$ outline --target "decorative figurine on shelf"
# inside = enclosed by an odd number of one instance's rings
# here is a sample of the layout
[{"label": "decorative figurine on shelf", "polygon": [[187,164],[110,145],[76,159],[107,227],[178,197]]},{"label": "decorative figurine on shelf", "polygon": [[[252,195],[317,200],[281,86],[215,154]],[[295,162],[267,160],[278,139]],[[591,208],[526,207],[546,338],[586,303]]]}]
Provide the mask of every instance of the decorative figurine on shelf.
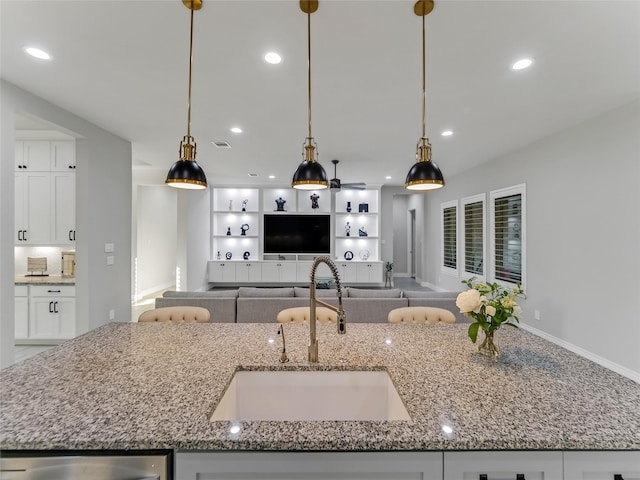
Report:
[{"label": "decorative figurine on shelf", "polygon": [[287,202],[281,197],[275,200],[275,201],[277,205],[277,211],[285,211],[284,206],[284,204]]},{"label": "decorative figurine on shelf", "polygon": [[233,201],[231,198],[229,201],[229,211],[232,211],[233,209]]},{"label": "decorative figurine on shelf", "polygon": [[225,253],[225,257],[227,260],[231,260],[232,258],[232,253],[229,251],[228,251]]},{"label": "decorative figurine on shelf", "polygon": [[219,260],[221,259],[221,252],[219,251],[217,251],[216,259]]},{"label": "decorative figurine on shelf", "polygon": [[249,225],[245,223],[241,227],[241,236],[246,236],[246,233],[249,229]]},{"label": "decorative figurine on shelf", "polygon": [[349,201],[348,200],[346,208],[346,212],[350,213],[352,211],[351,202]]},{"label": "decorative figurine on shelf", "polygon": [[319,204],[318,201],[320,197],[315,193],[313,193],[310,197],[312,204],[312,206],[311,204],[312,209],[317,209],[319,208]]},{"label": "decorative figurine on shelf", "polygon": [[345,226],[345,236],[350,236],[351,227],[348,221]]},{"label": "decorative figurine on shelf", "polygon": [[243,254],[243,258],[244,260],[248,260],[250,256],[250,252],[249,251],[245,251]]},{"label": "decorative figurine on shelf", "polygon": [[369,209],[368,208],[368,204],[366,203],[360,203],[358,209],[359,213],[368,213]]},{"label": "decorative figurine on shelf", "polygon": [[248,203],[248,199],[246,199],[242,201],[242,212],[246,212],[246,207]]},{"label": "decorative figurine on shelf", "polygon": [[227,236],[231,236],[232,235],[231,232],[231,227],[228,227],[226,234]]},{"label": "decorative figurine on shelf", "polygon": [[359,230],[358,232],[360,237],[367,237],[368,235],[368,234],[364,226],[362,226]]}]

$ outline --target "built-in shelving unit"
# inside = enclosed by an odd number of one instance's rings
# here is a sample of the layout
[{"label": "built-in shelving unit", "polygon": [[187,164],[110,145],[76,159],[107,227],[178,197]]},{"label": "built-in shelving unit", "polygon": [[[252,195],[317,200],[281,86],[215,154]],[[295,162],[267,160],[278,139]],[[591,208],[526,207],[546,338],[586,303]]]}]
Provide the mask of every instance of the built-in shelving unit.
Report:
[{"label": "built-in shelving unit", "polygon": [[330,215],[331,250],[329,256],[337,262],[343,281],[356,284],[382,284],[383,267],[380,258],[380,225],[379,210],[380,192],[379,188],[333,192],[329,190],[300,191],[285,187],[258,187],[254,188],[214,187],[212,191],[212,258],[209,264],[209,281],[216,284],[269,283],[308,283],[310,264],[319,253],[289,253],[273,254],[264,252],[263,224],[265,215],[283,215],[306,214]]}]

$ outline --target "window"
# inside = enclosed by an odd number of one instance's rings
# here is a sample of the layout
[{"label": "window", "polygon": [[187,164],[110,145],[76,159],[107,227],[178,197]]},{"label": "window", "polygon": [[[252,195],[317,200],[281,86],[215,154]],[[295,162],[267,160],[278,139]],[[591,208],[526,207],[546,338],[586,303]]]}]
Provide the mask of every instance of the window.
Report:
[{"label": "window", "polygon": [[442,222],[442,270],[457,275],[457,201],[453,201],[441,204]]},{"label": "window", "polygon": [[475,196],[462,199],[463,210],[462,215],[463,249],[463,268],[464,276],[468,278],[475,276],[482,280],[485,280],[485,266],[484,264],[486,239],[485,234],[485,194]]},{"label": "window", "polygon": [[492,268],[491,277],[493,281],[510,284],[525,283],[526,249],[525,184],[491,192],[491,224]]}]

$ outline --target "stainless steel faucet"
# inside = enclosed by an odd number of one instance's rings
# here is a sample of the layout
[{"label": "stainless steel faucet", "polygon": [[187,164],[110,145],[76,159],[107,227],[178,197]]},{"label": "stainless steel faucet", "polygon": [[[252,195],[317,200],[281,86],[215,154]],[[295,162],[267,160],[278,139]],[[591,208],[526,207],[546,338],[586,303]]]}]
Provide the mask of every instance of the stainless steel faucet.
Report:
[{"label": "stainless steel faucet", "polygon": [[[308,349],[308,361],[318,363],[318,342],[316,334],[316,303],[324,306],[336,312],[338,316],[337,323],[337,330],[338,334],[346,334],[346,317],[342,303],[342,293],[338,270],[335,264],[329,257],[324,256],[320,256],[315,258],[311,268],[310,297],[310,343]],[[338,308],[332,305],[316,298],[316,271],[320,263],[325,263],[330,269],[336,283],[338,302]]]}]

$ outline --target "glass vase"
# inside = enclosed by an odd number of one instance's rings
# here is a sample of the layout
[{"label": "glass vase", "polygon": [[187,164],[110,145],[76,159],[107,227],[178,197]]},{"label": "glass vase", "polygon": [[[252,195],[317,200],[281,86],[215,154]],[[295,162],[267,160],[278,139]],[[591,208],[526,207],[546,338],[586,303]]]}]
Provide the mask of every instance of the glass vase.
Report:
[{"label": "glass vase", "polygon": [[500,351],[494,340],[495,331],[487,332],[485,330],[485,337],[478,347],[479,354],[497,361],[500,356]]}]

